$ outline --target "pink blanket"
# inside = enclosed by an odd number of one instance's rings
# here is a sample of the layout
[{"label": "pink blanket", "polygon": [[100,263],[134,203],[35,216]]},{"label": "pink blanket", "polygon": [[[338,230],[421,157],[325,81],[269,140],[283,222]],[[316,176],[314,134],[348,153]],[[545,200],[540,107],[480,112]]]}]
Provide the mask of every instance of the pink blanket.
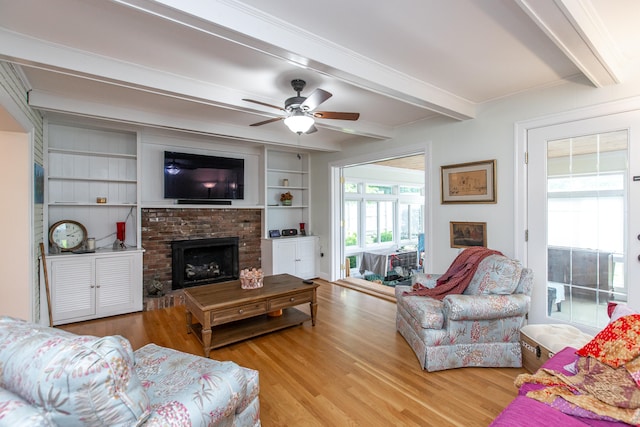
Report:
[{"label": "pink blanket", "polygon": [[434,288],[427,288],[418,283],[414,284],[411,291],[403,293],[406,295],[412,295],[427,296],[441,300],[448,294],[462,294],[472,279],[481,261],[485,258],[491,255],[503,255],[501,252],[483,247],[470,247],[461,252],[453,262],[445,274],[438,279]]},{"label": "pink blanket", "polygon": [[[520,387],[518,395],[504,411],[491,423],[490,427],[510,427],[514,426],[523,427],[554,426],[571,427],[575,426],[586,427],[621,427],[630,425],[625,423],[605,420],[590,411],[554,401],[554,406],[539,402],[526,396],[529,391],[542,389],[546,386],[540,384],[526,383]],[[570,375],[571,373],[564,368],[577,360],[576,348],[566,347],[555,355],[544,364],[545,368],[552,369]]]}]

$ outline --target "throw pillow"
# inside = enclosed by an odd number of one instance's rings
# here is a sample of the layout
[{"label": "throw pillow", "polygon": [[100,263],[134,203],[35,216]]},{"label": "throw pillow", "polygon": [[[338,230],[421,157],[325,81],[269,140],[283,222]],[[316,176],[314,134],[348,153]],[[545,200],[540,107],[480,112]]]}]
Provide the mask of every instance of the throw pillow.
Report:
[{"label": "throw pillow", "polygon": [[576,352],[579,356],[588,357],[592,357],[610,366],[616,368],[629,362],[640,355],[640,314],[634,314],[625,316],[611,322],[588,343]]},{"label": "throw pillow", "polygon": [[615,303],[608,303],[611,305],[616,304],[611,311],[610,318],[610,323],[622,317],[634,314],[639,314],[637,311],[625,304]]}]

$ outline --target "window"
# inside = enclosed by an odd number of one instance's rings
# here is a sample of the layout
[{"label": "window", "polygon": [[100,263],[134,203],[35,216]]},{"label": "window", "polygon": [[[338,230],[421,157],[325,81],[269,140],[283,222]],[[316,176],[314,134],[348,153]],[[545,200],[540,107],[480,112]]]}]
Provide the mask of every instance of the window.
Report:
[{"label": "window", "polygon": [[567,246],[588,249],[596,248],[616,253],[624,253],[624,173],[604,175],[591,175],[575,177],[560,177],[550,178],[548,182],[548,241],[550,246]]},{"label": "window", "polygon": [[423,205],[419,204],[412,204],[400,203],[400,241],[415,240],[422,231],[423,217]]},{"label": "window", "polygon": [[394,202],[388,201],[367,201],[366,206],[366,244],[369,245],[377,243],[386,243],[393,242],[394,218],[393,214],[394,206]]},{"label": "window", "polygon": [[365,193],[370,194],[393,194],[393,186],[385,185],[379,185],[367,184]]},{"label": "window", "polygon": [[347,193],[358,193],[358,185],[357,183],[347,182],[344,186],[344,192]]},{"label": "window", "polygon": [[359,214],[360,211],[359,204],[356,200],[346,200],[344,203],[344,222],[345,220],[344,229],[345,241],[344,243],[346,247],[353,247],[358,246],[358,242]]},{"label": "window", "polygon": [[399,194],[402,195],[407,195],[422,196],[422,192],[423,188],[422,186],[406,186],[400,185],[399,188]]}]

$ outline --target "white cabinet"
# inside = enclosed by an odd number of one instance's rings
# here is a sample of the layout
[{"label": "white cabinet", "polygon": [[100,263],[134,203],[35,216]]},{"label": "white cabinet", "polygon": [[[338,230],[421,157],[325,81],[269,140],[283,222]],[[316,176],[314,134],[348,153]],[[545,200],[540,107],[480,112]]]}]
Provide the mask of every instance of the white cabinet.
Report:
[{"label": "white cabinet", "polygon": [[89,254],[74,254],[54,255],[47,257],[47,266],[51,297],[52,317],[55,325],[92,319],[142,310],[142,250],[131,249],[124,251],[106,251]]},{"label": "white cabinet", "polygon": [[316,264],[318,241],[317,236],[307,236],[303,237],[286,237],[274,239],[263,239],[262,244],[262,269],[266,275],[270,275],[287,273],[304,279],[308,279],[317,277],[316,270]]},{"label": "white cabinet", "polygon": [[[134,132],[107,129],[87,128],[72,125],[47,123],[46,130],[46,146],[47,154],[45,162],[46,179],[45,184],[46,219],[45,230],[58,221],[66,219],[78,221],[85,226],[90,237],[96,238],[96,247],[101,248],[111,247],[116,238],[116,222],[126,222],[126,233],[125,244],[129,247],[140,248],[139,222],[138,149],[138,134]],[[106,198],[106,203],[99,203],[97,198]]]},{"label": "white cabinet", "polygon": [[[305,153],[290,152],[271,150],[266,150],[266,169],[265,202],[266,206],[265,215],[265,237],[269,236],[269,230],[295,229],[300,231],[300,223],[305,223],[305,228],[307,232],[311,222],[309,204],[310,197],[309,190],[309,155]],[[280,200],[281,195],[288,192],[293,196],[291,206],[284,206]]]}]

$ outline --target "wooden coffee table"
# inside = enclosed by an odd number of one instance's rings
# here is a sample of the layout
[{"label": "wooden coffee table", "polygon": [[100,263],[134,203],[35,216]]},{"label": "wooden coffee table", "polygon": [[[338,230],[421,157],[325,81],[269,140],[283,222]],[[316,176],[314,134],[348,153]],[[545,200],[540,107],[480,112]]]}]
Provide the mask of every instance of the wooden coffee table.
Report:
[{"label": "wooden coffee table", "polygon": [[[211,350],[222,346],[299,324],[310,319],[314,327],[317,310],[316,290],[319,285],[315,283],[307,284],[300,278],[287,274],[264,277],[263,287],[255,289],[242,289],[239,280],[212,284],[185,289],[185,300],[187,333],[193,332],[203,346],[204,354],[207,358]],[[310,316],[292,307],[304,303],[310,303]],[[270,316],[266,314],[277,312],[282,309],[282,315]],[[200,323],[193,323],[193,317]]]}]

